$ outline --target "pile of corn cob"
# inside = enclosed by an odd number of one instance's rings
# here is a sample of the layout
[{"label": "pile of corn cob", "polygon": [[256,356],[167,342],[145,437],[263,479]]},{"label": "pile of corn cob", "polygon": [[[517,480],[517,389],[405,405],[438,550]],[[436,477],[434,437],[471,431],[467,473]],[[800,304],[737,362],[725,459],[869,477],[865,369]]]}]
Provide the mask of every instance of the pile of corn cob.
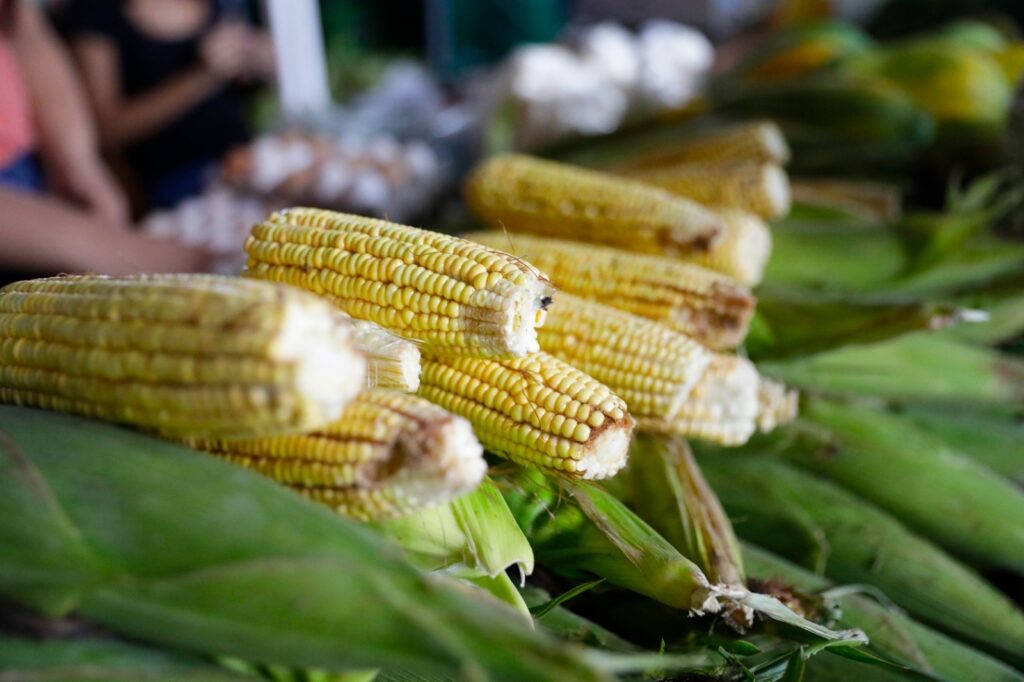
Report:
[{"label": "pile of corn cob", "polygon": [[[812,652],[863,644],[859,631],[834,631],[802,620],[782,602],[819,621],[867,630],[877,655],[950,681],[958,660],[968,660],[991,679],[1021,679],[1001,663],[958,642],[947,661],[937,654],[946,637],[901,615],[896,636],[879,624],[882,607],[844,596],[842,620],[820,606],[833,600],[810,594],[828,585],[737,539],[727,513],[738,519],[739,536],[815,567],[835,581],[873,584],[918,618],[1015,665],[1022,664],[1024,617],[981,578],[914,532],[974,561],[1019,572],[1022,562],[1017,534],[990,529],[1005,545],[998,549],[970,529],[989,528],[998,509],[1024,520],[1024,496],[987,471],[961,470],[962,481],[944,480],[931,505],[874,483],[847,455],[873,461],[896,481],[912,482],[911,460],[951,475],[958,466],[925,434],[902,441],[900,424],[823,399],[817,381],[842,368],[845,349],[765,363],[760,370],[742,352],[775,348],[787,335],[772,335],[779,293],[765,289],[768,307],[756,314],[752,288],[773,275],[768,255],[789,229],[767,226],[790,211],[787,143],[773,123],[758,121],[699,134],[662,149],[591,169],[518,155],[492,157],[474,170],[466,184],[466,204],[489,229],[456,237],[374,219],[303,207],[275,212],[252,227],[244,276],[62,277],[18,283],[0,290],[0,402],[82,414],[133,426],[257,472],[392,539],[424,570],[449,572],[568,637],[606,648],[669,645],[673,650],[732,651],[713,672],[736,674],[735,655],[758,647],[717,630],[710,638],[685,618],[712,611],[739,633],[752,629],[775,663],[797,670]],[[577,597],[586,613],[593,599],[628,597],[600,627],[550,601],[538,613],[506,573],[513,566],[528,575],[536,561],[545,568],[545,583],[582,595],[600,577],[605,595]],[[841,197],[863,219],[892,216],[854,184]],[[835,655],[818,669],[856,680],[862,664]],[[758,614],[804,630],[795,636],[760,627]],[[810,391],[807,413],[797,420],[798,394],[769,375]],[[978,511],[961,507],[969,490],[986,496]],[[946,523],[934,512],[945,505],[959,516]],[[857,313],[874,321],[872,304],[857,302]],[[818,312],[836,303],[792,303]],[[850,379],[838,393],[856,393],[860,385]],[[935,415],[925,410],[913,415],[924,425]],[[847,325],[836,336],[867,333]],[[484,451],[510,462],[488,464]],[[847,524],[860,517],[872,533]]]}]

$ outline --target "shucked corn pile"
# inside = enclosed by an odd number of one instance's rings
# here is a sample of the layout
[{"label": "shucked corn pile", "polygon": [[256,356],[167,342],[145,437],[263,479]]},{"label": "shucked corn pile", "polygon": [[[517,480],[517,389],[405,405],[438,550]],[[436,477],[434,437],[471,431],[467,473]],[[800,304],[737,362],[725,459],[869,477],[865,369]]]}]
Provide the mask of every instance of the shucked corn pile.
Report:
[{"label": "shucked corn pile", "polygon": [[[467,205],[488,229],[458,236],[306,207],[274,212],[251,229],[244,276],[61,277],[17,283],[0,290],[0,401],[117,422],[206,453],[194,466],[222,460],[224,479],[247,469],[363,525],[331,532],[390,538],[381,567],[407,561],[439,582],[412,585],[357,573],[355,554],[324,574],[316,563],[338,554],[315,543],[297,564],[300,580],[290,593],[287,563],[304,551],[295,539],[334,518],[297,507],[309,519],[273,532],[274,516],[257,512],[259,495],[222,498],[215,506],[271,547],[273,582],[261,584],[261,597],[288,604],[288,636],[270,646],[249,638],[266,614],[245,610],[244,576],[201,607],[218,625],[191,639],[184,620],[165,627],[158,601],[147,602],[146,627],[130,609],[82,601],[82,610],[116,633],[234,659],[231,668],[255,675],[306,677],[281,668],[379,669],[383,680],[431,670],[477,679],[607,679],[612,673],[767,680],[807,673],[807,679],[1023,680],[1024,615],[974,568],[1024,572],[1024,497],[1009,481],[958,451],[969,440],[952,436],[968,417],[934,412],[934,406],[1024,400],[1024,365],[946,334],[906,333],[957,317],[913,304],[815,297],[799,278],[769,258],[775,241],[786,255],[800,247],[798,219],[767,225],[790,212],[787,145],[776,126],[761,120],[693,136],[655,152],[633,155],[596,170],[518,154],[484,160],[465,183]],[[982,386],[966,381],[968,395],[926,377],[874,386],[871,380],[930,354],[994,376]],[[332,603],[326,584],[341,575],[352,626],[306,640],[304,611]],[[420,598],[457,579],[480,620]],[[544,568],[538,584],[567,593],[567,603],[509,577],[513,565],[524,580],[536,563]],[[877,602],[853,591],[827,593],[831,581],[869,585],[888,598]],[[992,442],[1022,436],[995,411]],[[907,402],[906,416],[884,414],[877,401]],[[1012,300],[1001,330],[1024,327]],[[0,594],[23,573],[5,572],[0,548]],[[49,609],[35,582],[26,604]],[[176,619],[194,605],[184,597],[174,605]],[[585,657],[578,645],[617,652]],[[1004,457],[1004,473],[1024,468]]]}]

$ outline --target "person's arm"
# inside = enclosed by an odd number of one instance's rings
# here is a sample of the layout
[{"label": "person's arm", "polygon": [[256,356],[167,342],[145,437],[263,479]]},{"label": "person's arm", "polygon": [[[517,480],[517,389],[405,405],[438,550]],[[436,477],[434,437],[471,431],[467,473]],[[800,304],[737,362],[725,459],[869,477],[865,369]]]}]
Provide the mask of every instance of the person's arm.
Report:
[{"label": "person's arm", "polygon": [[99,158],[95,130],[90,112],[69,58],[53,31],[34,3],[21,2],[16,8],[10,39],[28,90],[38,133],[40,154],[56,185],[55,189],[87,207],[108,223],[119,224],[127,221],[127,204],[122,193]]},{"label": "person's arm", "polygon": [[0,187],[0,262],[2,266],[51,272],[94,272],[114,275],[148,272],[185,272],[202,271],[210,264],[211,256],[207,252],[153,239],[128,230],[112,230],[100,221],[59,201],[21,191]]},{"label": "person's arm", "polygon": [[115,148],[144,138],[162,129],[225,85],[228,80],[245,71],[245,55],[244,44],[247,29],[240,25],[231,24],[220,26],[204,39],[201,49],[202,63],[137,96],[126,98],[121,86],[116,45],[107,38],[97,35],[85,35],[75,40],[73,47],[81,67],[87,90],[98,120],[101,138],[104,144]]}]

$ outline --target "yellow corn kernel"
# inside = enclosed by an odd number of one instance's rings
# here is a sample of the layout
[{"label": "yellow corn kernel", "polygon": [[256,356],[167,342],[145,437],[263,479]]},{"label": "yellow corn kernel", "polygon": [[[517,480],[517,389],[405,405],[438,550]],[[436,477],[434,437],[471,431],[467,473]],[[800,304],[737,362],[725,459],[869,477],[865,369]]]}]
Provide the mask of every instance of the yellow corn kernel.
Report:
[{"label": "yellow corn kernel", "polygon": [[627,411],[625,402],[600,382],[557,358],[542,352],[522,358],[498,360],[452,356],[425,355],[419,395],[468,419],[487,450],[521,464],[584,479],[598,479],[612,476],[625,465],[634,421]]},{"label": "yellow corn kernel", "polygon": [[384,389],[367,389],[347,406],[338,420],[313,433],[265,438],[217,440],[187,439],[186,444],[254,470],[344,514],[364,521],[403,515],[446,502],[477,487],[487,470],[482,448],[467,421],[417,396]]},{"label": "yellow corn kernel", "polygon": [[746,211],[766,219],[776,219],[789,213],[791,202],[791,191],[788,176],[782,167],[773,163],[726,163],[712,164],[690,163],[629,172],[629,176],[707,206]]},{"label": "yellow corn kernel", "polygon": [[698,133],[650,152],[642,154],[616,166],[617,170],[660,167],[684,163],[772,163],[784,165],[790,160],[790,149],[779,126],[772,121],[751,121]]},{"label": "yellow corn kernel", "polygon": [[68,276],[18,282],[0,289],[0,401],[67,412],[152,428],[170,434],[236,437],[308,430],[332,421],[365,383],[366,361],[354,347],[351,323],[328,305],[307,293],[267,283],[217,276],[167,275],[134,277]]},{"label": "yellow corn kernel", "polygon": [[679,259],[720,272],[747,286],[755,286],[760,284],[771,254],[772,243],[770,227],[756,215],[733,209],[723,209],[718,211],[725,227],[721,236],[712,249],[706,252],[682,255]]},{"label": "yellow corn kernel", "polygon": [[645,432],[663,435],[678,435],[728,446],[743,445],[755,432],[761,409],[759,401],[760,377],[754,365],[746,359],[733,355],[715,353],[708,367],[674,418],[667,420],[660,419],[638,420],[638,430]]},{"label": "yellow corn kernel", "polygon": [[561,293],[549,310],[545,326],[538,334],[542,350],[571,364],[603,383],[626,402],[629,412],[636,418],[673,418],[710,362],[711,354],[695,341],[660,324],[599,303]]},{"label": "yellow corn kernel", "polygon": [[520,356],[537,350],[536,331],[553,289],[543,274],[517,258],[454,237],[379,220],[315,209],[297,208],[276,213],[254,227],[245,247],[248,254],[247,276],[292,284],[330,298],[339,308],[355,318],[371,321],[407,338],[418,340],[430,347],[456,349],[468,353],[499,357]]},{"label": "yellow corn kernel", "polygon": [[614,246],[640,252],[667,252],[677,253],[705,250],[714,242],[722,228],[720,219],[697,204],[652,186],[599,172],[522,155],[500,155],[484,162],[474,170],[466,186],[466,198],[471,210],[491,227],[517,233],[527,233],[571,239]]},{"label": "yellow corn kernel", "polygon": [[607,304],[624,311],[659,322],[714,349],[732,348],[740,344],[746,336],[756,301],[748,289],[730,278],[702,267],[667,257],[629,253],[610,248],[548,238],[501,234],[497,232],[475,232],[466,237],[495,248],[502,248],[535,264],[550,275],[555,285],[563,292]]}]

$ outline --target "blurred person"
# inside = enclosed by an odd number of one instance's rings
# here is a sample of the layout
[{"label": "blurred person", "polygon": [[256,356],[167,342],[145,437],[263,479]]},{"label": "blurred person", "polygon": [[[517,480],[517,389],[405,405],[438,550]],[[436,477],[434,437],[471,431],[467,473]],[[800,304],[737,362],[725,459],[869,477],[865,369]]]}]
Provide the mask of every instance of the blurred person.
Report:
[{"label": "blurred person", "polygon": [[74,0],[69,7],[67,26],[99,126],[101,142],[107,150],[123,152],[151,208],[170,208],[182,199],[202,191],[208,170],[231,148],[249,139],[238,84],[255,82],[273,76],[274,55],[269,36],[245,23],[238,14],[225,12],[216,0]]},{"label": "blurred person", "polygon": [[119,274],[136,271],[168,271],[202,269],[210,258],[207,254],[149,239],[129,231],[125,200],[98,156],[95,132],[82,93],[66,53],[35,4],[24,0],[0,0],[0,283],[31,276],[66,271],[99,271]]}]

